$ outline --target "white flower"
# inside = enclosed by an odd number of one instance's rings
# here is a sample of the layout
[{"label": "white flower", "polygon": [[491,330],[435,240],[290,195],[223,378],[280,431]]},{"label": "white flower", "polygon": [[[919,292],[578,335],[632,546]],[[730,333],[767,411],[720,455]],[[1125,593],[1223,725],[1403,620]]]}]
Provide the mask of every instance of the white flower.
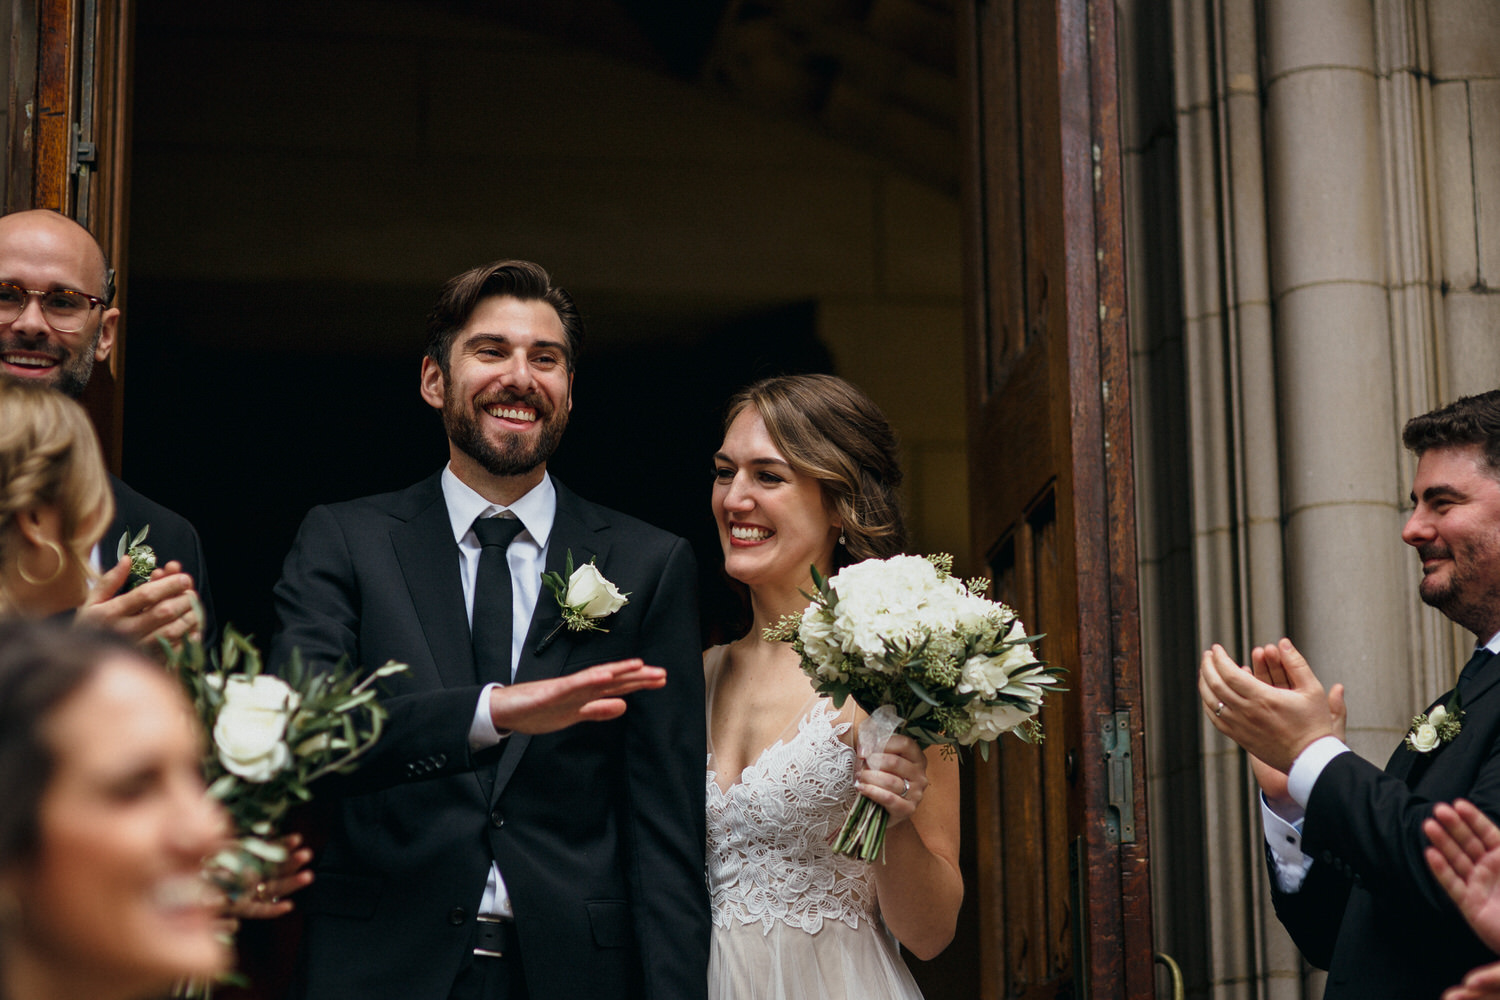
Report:
[{"label": "white flower", "polygon": [[1407,739],[1412,749],[1422,753],[1430,752],[1438,746],[1441,741],[1436,727],[1431,721],[1417,725],[1413,728]]},{"label": "white flower", "polygon": [[568,581],[563,603],[586,618],[595,619],[605,617],[617,611],[627,603],[627,597],[590,562],[579,567],[572,574]]},{"label": "white flower", "polygon": [[1440,726],[1447,716],[1447,711],[1444,705],[1437,705],[1428,715],[1428,721],[1434,729]]},{"label": "white flower", "polygon": [[986,705],[976,702],[971,705],[972,726],[959,740],[962,745],[972,745],[977,742],[995,740],[1005,733],[1010,731],[1035,714],[1035,707],[1021,707],[1002,704]]},{"label": "white flower", "polygon": [[213,739],[221,762],[226,770],[251,782],[262,783],[268,781],[291,763],[291,753],[284,740],[288,722],[300,704],[300,698],[282,679],[261,673],[253,678],[230,676],[224,687],[225,702],[219,711],[213,731]]}]

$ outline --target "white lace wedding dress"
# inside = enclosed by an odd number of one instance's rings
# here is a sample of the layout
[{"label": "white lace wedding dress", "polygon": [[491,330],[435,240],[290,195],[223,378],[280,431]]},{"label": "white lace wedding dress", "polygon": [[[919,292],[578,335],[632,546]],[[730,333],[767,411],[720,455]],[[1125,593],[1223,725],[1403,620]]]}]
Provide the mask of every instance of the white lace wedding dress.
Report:
[{"label": "white lace wedding dress", "polygon": [[[833,853],[827,841],[842,823],[857,794],[853,786],[854,752],[840,737],[849,732],[851,702],[841,714],[827,699],[813,697],[800,717],[725,790],[717,780],[711,727],[707,765],[708,874],[713,924],[709,969],[709,1000],[921,1000],[921,994],[880,917],[871,865]],[[708,706],[712,705],[725,647],[712,648],[705,656]]]}]

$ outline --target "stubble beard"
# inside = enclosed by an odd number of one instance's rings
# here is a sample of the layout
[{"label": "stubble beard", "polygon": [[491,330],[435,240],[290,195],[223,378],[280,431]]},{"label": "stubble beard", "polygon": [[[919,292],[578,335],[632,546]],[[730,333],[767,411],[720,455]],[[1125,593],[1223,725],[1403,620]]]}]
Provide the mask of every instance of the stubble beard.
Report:
[{"label": "stubble beard", "polygon": [[1436,609],[1457,624],[1480,636],[1482,641],[1490,636],[1500,624],[1500,594],[1494,593],[1479,580],[1474,568],[1500,564],[1500,539],[1492,537],[1481,541],[1472,548],[1455,554],[1450,548],[1434,552],[1429,549],[1418,549],[1424,559],[1432,555],[1449,559],[1449,572],[1445,580],[1440,582],[1431,576],[1424,576],[1419,585],[1419,597],[1425,604]]},{"label": "stubble beard", "polygon": [[[517,395],[511,394],[492,400],[468,404],[457,398],[451,384],[445,396],[443,419],[446,433],[452,443],[493,476],[510,477],[527,474],[546,462],[557,449],[567,425],[569,412],[566,407],[556,408],[544,397],[538,394]],[[493,405],[501,402],[519,402],[535,408],[540,427],[530,441],[521,434],[506,434],[498,445],[484,434],[477,411],[484,405]]]},{"label": "stubble beard", "polygon": [[[102,325],[86,345],[76,353],[71,354],[65,350],[55,351],[47,349],[46,338],[24,338],[12,334],[0,339],[0,351],[21,350],[51,354],[60,358],[58,366],[42,381],[76,400],[81,399],[90,380],[95,361],[95,354],[102,331]],[[15,381],[36,381],[22,376],[10,376]]]}]

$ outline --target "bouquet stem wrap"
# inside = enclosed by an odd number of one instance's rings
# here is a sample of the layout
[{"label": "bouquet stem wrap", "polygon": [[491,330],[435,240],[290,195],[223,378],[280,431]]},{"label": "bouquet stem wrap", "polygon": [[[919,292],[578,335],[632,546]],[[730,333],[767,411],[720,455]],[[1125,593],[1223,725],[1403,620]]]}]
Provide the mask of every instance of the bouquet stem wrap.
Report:
[{"label": "bouquet stem wrap", "polygon": [[[856,800],[833,843],[834,852],[869,861],[883,856],[886,831],[889,819],[888,810],[861,794]],[[883,752],[890,739],[905,723],[892,706],[883,705],[867,718],[860,728],[858,740],[858,754],[862,760],[873,754]]]}]

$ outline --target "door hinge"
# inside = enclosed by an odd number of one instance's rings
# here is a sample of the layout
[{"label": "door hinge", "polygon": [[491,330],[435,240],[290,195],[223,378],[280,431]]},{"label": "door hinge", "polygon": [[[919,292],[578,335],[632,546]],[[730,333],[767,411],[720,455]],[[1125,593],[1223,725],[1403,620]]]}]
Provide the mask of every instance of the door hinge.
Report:
[{"label": "door hinge", "polygon": [[1107,776],[1108,806],[1106,817],[1107,838],[1112,844],[1135,843],[1136,835],[1133,811],[1134,785],[1130,716],[1129,711],[1120,711],[1105,717],[1101,724]]},{"label": "door hinge", "polygon": [[72,153],[70,169],[72,173],[77,173],[81,166],[95,164],[97,151],[95,142],[81,140],[81,126],[74,124],[71,139]]}]

